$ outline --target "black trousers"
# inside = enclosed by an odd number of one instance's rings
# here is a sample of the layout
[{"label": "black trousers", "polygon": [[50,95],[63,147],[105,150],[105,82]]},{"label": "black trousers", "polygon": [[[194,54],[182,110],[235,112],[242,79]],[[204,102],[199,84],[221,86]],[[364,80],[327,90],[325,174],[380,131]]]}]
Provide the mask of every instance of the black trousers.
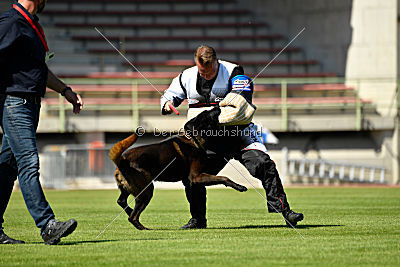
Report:
[{"label": "black trousers", "polygon": [[[280,213],[290,209],[290,207],[279,176],[275,163],[270,159],[269,155],[261,151],[255,150],[249,150],[245,151],[241,151],[233,157],[243,164],[250,173],[253,176],[261,181],[266,193],[268,209],[269,212],[274,213]],[[206,216],[206,187],[197,185],[192,186],[188,181],[184,182],[186,197],[190,204],[190,210],[192,217],[201,220],[205,220]],[[208,161],[209,161],[207,173],[216,175],[227,163],[227,162],[232,156],[218,154],[209,155]]]}]

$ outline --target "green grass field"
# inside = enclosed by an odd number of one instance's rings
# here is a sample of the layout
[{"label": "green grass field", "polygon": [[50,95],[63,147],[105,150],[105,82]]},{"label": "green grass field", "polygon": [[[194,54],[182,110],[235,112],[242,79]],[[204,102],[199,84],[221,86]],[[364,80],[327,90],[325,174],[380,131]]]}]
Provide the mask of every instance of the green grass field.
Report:
[{"label": "green grass field", "polygon": [[305,214],[305,220],[296,228],[305,238],[304,240],[295,230],[286,227],[279,214],[267,214],[264,202],[254,189],[244,193],[239,193],[233,190],[208,190],[208,229],[196,230],[178,230],[179,226],[183,225],[189,218],[188,207],[183,190],[157,190],[150,204],[143,214],[141,222],[153,231],[137,231],[127,220],[127,214],[123,214],[101,235],[95,240],[96,235],[122,210],[116,203],[118,191],[47,191],[46,194],[59,220],[74,218],[78,220],[78,228],[71,236],[64,238],[58,246],[45,246],[42,241],[26,208],[20,193],[14,192],[5,217],[5,232],[12,237],[25,240],[27,245],[0,245],[0,266],[47,266],[84,266],[179,265],[203,266],[210,265],[241,266],[292,265],[335,265],[340,266],[367,265],[400,265],[400,188],[380,188],[288,188],[287,192],[292,208]]}]

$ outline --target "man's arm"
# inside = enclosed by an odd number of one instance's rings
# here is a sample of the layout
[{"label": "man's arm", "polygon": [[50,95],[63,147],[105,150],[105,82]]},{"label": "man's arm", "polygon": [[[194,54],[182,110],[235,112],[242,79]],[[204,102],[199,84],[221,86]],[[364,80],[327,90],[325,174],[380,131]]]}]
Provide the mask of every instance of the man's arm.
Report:
[{"label": "man's arm", "polygon": [[48,70],[48,74],[47,87],[63,95],[64,95],[68,102],[70,102],[73,106],[73,111],[76,115],[77,114],[81,111],[83,106],[83,102],[80,96],[74,92],[73,92],[71,88],[69,87],[64,83],[50,70]]},{"label": "man's arm", "polygon": [[231,80],[230,84],[235,83],[235,84],[231,90],[219,104],[221,109],[221,113],[219,117],[219,121],[221,125],[248,125],[251,121],[255,112],[256,108],[252,103],[252,94],[254,89],[252,81],[250,77],[245,76],[243,77],[233,79],[242,81],[238,83]]},{"label": "man's arm", "polygon": [[186,94],[182,87],[180,80],[180,74],[178,77],[174,78],[171,84],[167,90],[166,90],[161,98],[161,102],[160,100],[161,105],[162,115],[171,114],[173,110],[168,106],[171,105],[175,107],[179,106],[183,100],[187,98]]}]

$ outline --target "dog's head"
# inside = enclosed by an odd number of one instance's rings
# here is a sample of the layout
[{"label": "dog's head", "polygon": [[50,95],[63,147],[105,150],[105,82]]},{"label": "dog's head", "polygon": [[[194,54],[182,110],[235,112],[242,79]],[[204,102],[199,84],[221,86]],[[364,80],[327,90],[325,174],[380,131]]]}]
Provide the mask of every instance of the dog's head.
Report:
[{"label": "dog's head", "polygon": [[189,136],[194,137],[202,144],[206,143],[208,137],[212,135],[219,127],[219,122],[218,118],[221,112],[221,110],[218,106],[213,109],[201,112],[201,113],[187,122],[184,127],[185,135]]}]

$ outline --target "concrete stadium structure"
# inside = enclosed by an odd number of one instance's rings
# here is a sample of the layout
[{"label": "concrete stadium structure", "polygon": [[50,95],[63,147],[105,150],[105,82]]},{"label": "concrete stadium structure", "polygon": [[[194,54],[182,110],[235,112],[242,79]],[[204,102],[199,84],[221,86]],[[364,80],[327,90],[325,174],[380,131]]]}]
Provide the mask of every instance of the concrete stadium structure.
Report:
[{"label": "concrete stadium structure", "polygon": [[[177,131],[185,122],[184,108],[180,109],[182,116],[161,117],[156,105],[159,94],[143,87],[146,83],[137,75],[132,75],[130,67],[92,27],[97,25],[120,49],[130,57],[140,70],[145,70],[156,87],[163,90],[174,75],[191,63],[192,52],[199,43],[208,43],[216,47],[224,59],[240,62],[254,76],[305,26],[304,31],[290,47],[299,49],[284,52],[277,60],[280,64],[271,64],[256,81],[259,90],[256,95],[259,107],[255,120],[267,127],[279,137],[281,143],[269,147],[271,156],[281,165],[282,148],[287,146],[291,158],[319,159],[381,166],[386,169],[385,183],[399,184],[399,137],[399,98],[397,93],[399,72],[399,0],[393,0],[322,0],[270,0],[204,1],[147,1],[78,1],[54,0],[48,2],[46,11],[41,17],[50,45],[56,56],[48,65],[61,75],[88,99],[88,109],[80,116],[73,116],[51,91],[43,103],[38,139],[40,148],[50,144],[90,143],[96,141],[111,144],[142,125],[148,133],[142,139],[144,143],[163,138],[152,136],[154,131]],[[113,79],[107,79],[107,87],[98,72],[114,73]],[[131,88],[139,88],[135,99],[131,98]],[[1,10],[6,10],[11,5],[3,1],[0,5]],[[268,98],[282,101],[277,104],[268,102]],[[119,100],[109,105],[106,101],[112,98]],[[167,73],[154,78],[151,73]],[[313,102],[299,102],[311,97]],[[151,28],[148,24],[154,23],[160,27]],[[100,79],[92,80],[81,77],[94,77]],[[175,25],[188,24],[180,29]],[[198,24],[210,23],[205,28]],[[136,14],[135,21],[129,13]],[[150,100],[142,103],[141,98]]]}]

